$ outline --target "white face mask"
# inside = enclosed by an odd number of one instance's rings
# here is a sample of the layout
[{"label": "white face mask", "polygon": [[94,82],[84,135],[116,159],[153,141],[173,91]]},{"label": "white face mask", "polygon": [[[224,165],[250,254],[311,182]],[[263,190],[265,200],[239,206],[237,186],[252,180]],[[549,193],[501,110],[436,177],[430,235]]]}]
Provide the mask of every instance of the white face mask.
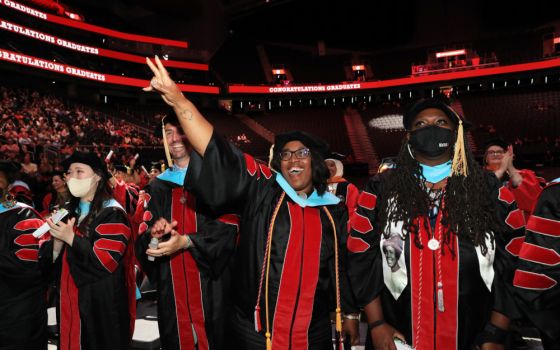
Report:
[{"label": "white face mask", "polygon": [[70,178],[67,182],[68,187],[71,194],[75,197],[81,198],[87,195],[91,188],[94,182],[94,176],[82,179]]}]

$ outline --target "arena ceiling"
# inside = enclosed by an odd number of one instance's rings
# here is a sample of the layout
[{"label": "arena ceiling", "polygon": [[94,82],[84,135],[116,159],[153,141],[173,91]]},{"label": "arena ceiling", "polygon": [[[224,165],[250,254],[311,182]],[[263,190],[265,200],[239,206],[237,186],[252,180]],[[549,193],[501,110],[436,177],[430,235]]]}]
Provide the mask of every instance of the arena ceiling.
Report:
[{"label": "arena ceiling", "polygon": [[316,46],[318,41],[324,41],[328,47],[360,51],[384,50],[400,46],[439,45],[443,43],[475,40],[484,37],[546,25],[560,19],[560,2],[556,0],[537,0],[525,2],[474,0],[469,1],[425,0],[397,0],[385,1],[363,0],[129,0],[92,1],[86,0],[65,0],[66,4],[81,10],[86,17],[94,15],[95,21],[112,27],[117,26],[148,34],[188,40],[192,48],[213,53],[227,40],[232,37],[263,42],[277,42]]}]

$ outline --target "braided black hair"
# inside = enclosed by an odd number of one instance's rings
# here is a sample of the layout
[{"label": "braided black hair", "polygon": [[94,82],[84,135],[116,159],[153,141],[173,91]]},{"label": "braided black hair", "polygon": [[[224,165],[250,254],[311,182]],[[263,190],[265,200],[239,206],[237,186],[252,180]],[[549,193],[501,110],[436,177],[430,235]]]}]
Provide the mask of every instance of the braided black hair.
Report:
[{"label": "braided black hair", "polygon": [[[497,208],[496,202],[492,199],[487,179],[487,175],[475,160],[465,137],[464,146],[466,151],[468,168],[468,177],[452,176],[448,178],[443,197],[445,204],[442,209],[442,223],[450,229],[443,231],[443,243],[449,247],[451,252],[455,254],[453,242],[456,234],[460,237],[466,237],[476,245],[480,246],[483,254],[487,252],[486,238],[488,234],[493,243],[494,234],[503,230],[503,226],[495,215]],[[424,178],[418,161],[414,159],[409,150],[408,138],[404,138],[396,163],[396,168],[388,175],[380,194],[385,200],[380,202],[378,218],[379,222],[378,229],[389,239],[390,232],[386,232],[387,222],[403,221],[402,235],[406,236],[412,233],[414,237],[414,243],[419,248],[423,248],[418,237],[419,227],[417,218],[426,216],[429,210],[430,201]],[[428,220],[424,220],[424,224],[428,226]]]}]

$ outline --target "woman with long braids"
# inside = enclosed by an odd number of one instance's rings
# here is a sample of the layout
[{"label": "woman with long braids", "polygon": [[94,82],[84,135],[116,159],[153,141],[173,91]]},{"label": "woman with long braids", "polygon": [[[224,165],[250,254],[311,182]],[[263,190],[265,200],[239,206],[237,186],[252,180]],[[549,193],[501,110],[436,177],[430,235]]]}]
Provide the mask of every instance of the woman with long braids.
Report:
[{"label": "woman with long braids", "polygon": [[93,153],[76,152],[62,163],[67,171],[67,183],[71,196],[67,207],[70,218],[65,222],[54,223],[51,219],[47,219],[53,239],[41,246],[41,258],[60,266],[60,332],[59,349],[69,350],[80,349],[108,349],[121,350],[128,349],[135,319],[135,295],[134,272],[132,263],[131,230],[125,211],[112,196],[112,191],[109,185],[109,174],[104,163]]},{"label": "woman with long braids", "polygon": [[[501,187],[495,176],[482,170],[476,163],[463,134],[463,120],[451,107],[435,98],[417,101],[404,115],[403,123],[407,133],[398,157],[396,167],[371,179],[359,199],[357,212],[351,223],[352,229],[347,244],[349,252],[349,274],[359,305],[363,306],[368,318],[370,335],[366,349],[396,349],[394,337],[400,338],[418,350],[451,349],[472,349],[476,344],[483,349],[503,349],[510,318],[516,316],[511,284],[518,245],[522,240],[524,222],[522,212],[517,209],[512,193],[505,187]],[[396,241],[402,253],[398,258],[399,269],[393,269],[387,264],[396,257],[387,257],[383,248],[389,240],[394,247]]]}]

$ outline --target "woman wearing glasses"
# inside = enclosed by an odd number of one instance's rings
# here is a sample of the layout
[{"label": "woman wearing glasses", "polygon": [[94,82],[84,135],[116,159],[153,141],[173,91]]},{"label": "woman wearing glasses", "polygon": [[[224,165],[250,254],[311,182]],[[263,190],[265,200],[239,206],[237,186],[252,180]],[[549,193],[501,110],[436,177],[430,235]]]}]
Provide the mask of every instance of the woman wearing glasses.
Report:
[{"label": "woman wearing glasses", "polygon": [[[218,211],[235,211],[241,215],[240,236],[235,261],[235,278],[232,290],[233,309],[231,316],[231,347],[242,349],[332,349],[330,311],[339,311],[337,327],[341,332],[341,310],[348,314],[357,311],[351,305],[343,258],[347,211],[337,197],[326,191],[329,174],[324,162],[329,146],[322,140],[305,132],[295,131],[276,135],[271,158],[271,168],[259,163],[251,156],[243,153],[214,132],[213,127],[180,91],[156,56],[155,64],[147,60],[154,75],[150,86],[144,91],[157,91],[168,105],[174,108],[186,136],[194,149],[184,185],[201,201]],[[357,334],[352,333],[352,341],[358,342]],[[347,324],[358,322],[352,318]]]},{"label": "woman wearing glasses", "polygon": [[524,211],[524,217],[527,219],[531,213],[542,190],[546,183],[544,179],[537,177],[533,171],[526,169],[516,169],[513,163],[514,160],[513,147],[503,140],[499,138],[494,138],[487,141],[485,145],[484,164],[486,169],[493,172],[496,176],[514,195],[519,208]]}]

